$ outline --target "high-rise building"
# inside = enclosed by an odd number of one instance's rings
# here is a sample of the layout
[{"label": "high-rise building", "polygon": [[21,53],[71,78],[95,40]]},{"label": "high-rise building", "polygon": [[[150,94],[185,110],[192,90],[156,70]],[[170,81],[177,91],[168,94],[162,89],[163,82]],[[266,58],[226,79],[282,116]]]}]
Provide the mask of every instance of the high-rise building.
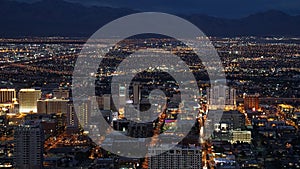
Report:
[{"label": "high-rise building", "polygon": [[104,94],[103,97],[103,110],[111,110],[111,95],[109,94]]},{"label": "high-rise building", "polygon": [[41,125],[39,121],[27,121],[22,125],[18,126],[15,130],[14,136],[15,146],[15,151],[14,149],[15,154],[14,159],[16,166],[17,169],[38,169],[42,168],[43,157],[43,153],[44,135],[42,128],[41,130]]},{"label": "high-rise building", "polygon": [[259,108],[259,94],[257,93],[253,95],[244,94],[244,108],[245,110],[252,109],[258,110]]},{"label": "high-rise building", "polygon": [[77,114],[76,114],[73,102],[71,101],[69,102],[68,103],[67,107],[66,124],[66,133],[70,134],[74,134],[79,132],[79,126],[80,126]]},{"label": "high-rise building", "polygon": [[91,118],[97,117],[99,114],[99,110],[103,110],[104,103],[103,102],[103,97],[101,96],[92,96],[88,97],[88,100],[90,100],[91,106]]},{"label": "high-rise building", "polygon": [[148,168],[151,169],[161,169],[159,168],[168,169],[181,169],[185,168],[194,169],[198,169],[202,168],[201,166],[201,162],[202,152],[200,147],[192,146],[187,147],[177,146],[171,149],[168,145],[160,145],[162,146],[153,147],[149,147],[148,152],[149,156]]},{"label": "high-rise building", "polygon": [[37,100],[41,98],[41,90],[29,89],[21,89],[19,92],[19,112],[22,113],[28,113],[30,112],[37,113]]},{"label": "high-rise building", "polygon": [[16,90],[14,89],[0,89],[0,103],[12,103],[13,101],[16,97]]},{"label": "high-rise building", "polygon": [[70,100],[62,99],[47,99],[43,100],[38,100],[37,103],[37,112],[39,113],[48,114],[52,114],[61,113],[66,114],[67,112],[67,105],[69,101]]},{"label": "high-rise building", "polygon": [[234,88],[227,87],[225,92],[226,96],[225,105],[228,106],[234,106],[235,108],[236,104],[236,89]]},{"label": "high-rise building", "polygon": [[136,83],[133,85],[133,104],[136,105],[140,104],[141,96],[141,88],[140,84]]},{"label": "high-rise building", "polygon": [[121,85],[120,83],[119,88],[119,98],[118,103],[119,109],[118,107],[119,116],[120,118],[124,118],[125,117],[125,113],[126,97],[126,85]]},{"label": "high-rise building", "polygon": [[69,90],[65,89],[62,89],[61,88],[53,90],[53,97],[57,99],[66,99],[70,97]]},{"label": "high-rise building", "polygon": [[215,110],[218,109],[222,109],[225,107],[233,108],[236,107],[236,89],[227,86],[221,85],[216,85],[218,86],[214,86],[207,91],[207,98],[209,106],[209,109]]},{"label": "high-rise building", "polygon": [[69,102],[67,106],[67,127],[78,127],[79,125],[78,119],[77,117],[73,103],[74,102]]},{"label": "high-rise building", "polygon": [[69,102],[67,106],[67,126],[70,127],[78,127],[80,124],[83,128],[84,127],[90,123],[91,113],[91,101],[87,99],[85,100],[76,101],[76,103],[74,106],[73,102]]},{"label": "high-rise building", "polygon": [[74,106],[77,117],[79,122],[82,127],[83,127],[89,124],[90,123],[91,107],[91,101],[87,99],[85,100],[81,100],[76,102],[78,103],[76,106],[78,107],[75,107],[75,105]]}]

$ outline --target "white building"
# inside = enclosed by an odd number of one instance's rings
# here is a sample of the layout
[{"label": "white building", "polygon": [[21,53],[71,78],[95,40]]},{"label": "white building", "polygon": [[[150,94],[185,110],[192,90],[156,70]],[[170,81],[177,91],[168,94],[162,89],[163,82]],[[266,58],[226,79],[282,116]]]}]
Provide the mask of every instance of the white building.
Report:
[{"label": "white building", "polygon": [[67,124],[69,127],[74,126],[72,127],[77,127],[80,125],[83,127],[87,127],[85,126],[89,125],[91,117],[91,100],[87,99],[83,100],[77,100],[75,105],[71,102],[68,103],[67,110]]},{"label": "white building", "polygon": [[19,92],[19,112],[22,113],[28,113],[30,112],[37,113],[37,100],[41,98],[41,90],[29,89],[21,89]]},{"label": "white building", "polygon": [[226,107],[231,109],[236,107],[236,89],[228,87],[229,86],[220,85],[216,85],[218,86],[213,86],[213,87],[208,89],[207,92],[207,98],[209,106],[209,109],[214,110],[219,109],[223,109]]},{"label": "white building", "polygon": [[118,110],[120,118],[124,118],[125,117],[125,113],[126,99],[126,85],[121,85],[120,83],[119,88],[119,96],[118,96],[119,98],[118,103],[117,105],[119,106]]}]

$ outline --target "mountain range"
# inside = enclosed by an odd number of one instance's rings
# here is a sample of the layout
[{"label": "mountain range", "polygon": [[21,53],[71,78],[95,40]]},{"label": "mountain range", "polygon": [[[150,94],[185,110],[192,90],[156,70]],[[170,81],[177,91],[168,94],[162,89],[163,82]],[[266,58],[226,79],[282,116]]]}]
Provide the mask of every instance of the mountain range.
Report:
[{"label": "mountain range", "polygon": [[[94,6],[85,6],[80,4],[67,2],[62,0],[44,0],[33,3],[25,3],[7,0],[0,0],[0,36],[3,37],[40,36],[72,36],[89,37],[97,30],[107,23],[122,16],[139,12],[131,9]],[[289,15],[280,11],[271,10],[269,11],[254,14],[238,19],[228,19],[209,16],[202,14],[174,14],[186,19],[197,26],[208,36],[221,36],[225,37],[238,36],[300,36],[300,15],[296,16]]]}]

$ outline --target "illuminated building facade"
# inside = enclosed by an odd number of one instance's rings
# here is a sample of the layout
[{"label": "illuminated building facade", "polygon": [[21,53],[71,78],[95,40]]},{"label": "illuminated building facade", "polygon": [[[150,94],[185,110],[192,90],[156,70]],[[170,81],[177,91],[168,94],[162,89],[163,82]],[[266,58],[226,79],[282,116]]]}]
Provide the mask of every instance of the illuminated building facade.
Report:
[{"label": "illuminated building facade", "polygon": [[242,131],[234,130],[232,131],[231,132],[232,136],[231,143],[235,143],[239,142],[244,143],[248,143],[250,144],[252,139],[251,138],[251,131]]},{"label": "illuminated building facade", "polygon": [[[85,100],[83,100],[77,101],[76,108],[74,104],[74,107],[75,109],[76,115],[81,126],[83,127],[89,124],[90,120],[91,112],[91,101],[87,99]],[[71,112],[75,113],[73,112],[74,110]]]},{"label": "illuminated building facade", "polygon": [[209,106],[209,109],[214,110],[219,109],[223,109],[225,105],[225,107],[232,109],[236,107],[236,89],[228,87],[229,86],[220,85],[216,85],[218,86],[213,86],[213,87],[208,89],[207,94],[207,98]]},{"label": "illuminated building facade", "polygon": [[202,152],[200,147],[191,146],[189,147],[185,147],[177,146],[173,148],[170,150],[168,146],[160,145],[162,146],[154,147],[149,147],[148,151],[150,158],[149,156],[149,161],[148,168],[151,169],[182,169],[184,168],[197,169],[201,168],[201,162]]},{"label": "illuminated building facade", "polygon": [[28,113],[30,112],[37,113],[37,100],[41,98],[41,90],[29,89],[21,89],[19,92],[19,112],[22,113]]},{"label": "illuminated building facade", "polygon": [[16,90],[14,89],[0,89],[0,103],[12,103],[13,101],[16,97]]},{"label": "illuminated building facade", "polygon": [[119,103],[118,101],[119,108],[118,113],[119,111],[119,118],[123,118],[125,117],[125,113],[126,99],[126,86],[124,85],[119,85]]},{"label": "illuminated building facade", "polygon": [[78,119],[74,108],[73,102],[69,102],[67,106],[67,127],[78,127],[79,125]]},{"label": "illuminated building facade", "polygon": [[69,101],[70,100],[60,99],[47,99],[43,100],[38,100],[37,103],[37,112],[39,113],[48,114],[52,114],[61,113],[66,114],[67,112],[67,105]]}]

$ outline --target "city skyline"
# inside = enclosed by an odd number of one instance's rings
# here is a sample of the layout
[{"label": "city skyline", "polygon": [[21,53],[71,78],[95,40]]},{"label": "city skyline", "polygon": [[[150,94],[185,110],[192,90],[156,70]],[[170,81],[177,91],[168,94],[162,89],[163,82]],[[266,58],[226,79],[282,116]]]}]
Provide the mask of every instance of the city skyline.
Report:
[{"label": "city skyline", "polygon": [[157,0],[149,1],[127,0],[0,0],[1,25],[0,30],[0,168],[19,169],[52,169],[61,168],[84,169],[237,169],[287,169],[300,168],[300,3],[296,0],[285,1],[267,0],[242,1],[234,0],[186,0]]},{"label": "city skyline", "polygon": [[[108,125],[117,131],[129,137],[136,138],[151,138],[156,134],[162,132],[172,133],[172,128],[177,128],[176,122],[179,109],[176,103],[180,101],[180,93],[172,80],[154,73],[157,68],[153,68],[137,75],[130,86],[116,84],[121,96],[119,102],[123,102],[125,107],[132,104],[140,110],[147,110],[149,94],[153,87],[158,87],[161,91],[167,89],[166,94],[170,99],[163,115],[159,117],[164,123],[157,121],[146,123],[137,123],[126,118],[129,114],[134,115],[129,109],[118,109],[106,85],[110,77],[124,75],[123,71],[114,71],[115,61],[122,55],[110,56],[106,62],[109,66],[102,65],[97,74],[101,81],[97,82],[97,95],[81,101],[75,108],[73,104],[71,88],[72,86],[70,73],[75,62],[76,55],[82,47],[82,42],[77,39],[60,38],[56,39],[50,38],[20,39],[10,40],[10,44],[4,43],[0,46],[2,54],[7,55],[2,60],[3,82],[0,98],[9,98],[0,105],[1,111],[0,125],[8,127],[3,131],[2,140],[6,140],[6,146],[11,147],[9,140],[14,140],[12,133],[14,126],[20,125],[29,120],[40,122],[45,136],[43,162],[44,167],[58,166],[62,167],[89,166],[104,166],[146,168],[167,165],[156,161],[167,160],[170,164],[176,159],[187,159],[189,163],[178,161],[178,166],[184,166],[188,165],[207,168],[216,167],[246,168],[250,166],[272,168],[276,165],[284,167],[287,159],[291,165],[297,166],[298,144],[296,140],[300,123],[297,71],[299,49],[295,39],[262,38],[258,37],[232,38],[220,38],[212,37],[212,41],[220,55],[227,78],[227,85],[210,88],[209,81],[205,77],[203,65],[193,60],[188,61],[198,81],[200,95],[199,106],[184,102],[190,108],[199,109],[196,125],[183,140],[178,144],[183,145],[182,149],[170,150],[166,147],[148,149],[150,154],[160,152],[165,149],[169,151],[155,157],[143,159],[135,158],[127,160],[106,151],[98,146],[94,147],[95,142],[100,145],[118,147],[124,143],[124,138],[114,137],[108,137],[104,140],[99,139],[91,141],[89,136],[97,132],[97,113],[96,109],[100,109],[102,114]],[[148,44],[165,44],[166,48],[178,54],[185,53],[185,57],[192,58],[189,53],[190,48],[178,48],[176,39],[148,39],[146,44],[144,39],[130,39],[123,42],[121,50],[127,52],[134,49],[128,47],[133,43],[141,48]],[[22,113],[19,108],[20,91],[28,92],[41,91],[40,97],[36,99],[36,106],[32,104],[32,111],[37,107],[37,112],[29,111]],[[203,140],[203,126],[210,113],[215,116],[208,117],[213,123],[211,130],[212,135],[210,141]],[[290,152],[293,148],[293,154],[286,158],[278,154],[273,158],[272,154],[286,149]],[[225,102],[223,115],[220,122],[214,111],[223,110],[219,102]],[[126,148],[132,149],[141,146],[145,143],[132,141]],[[8,148],[6,156],[12,160],[8,165],[13,165],[13,148]],[[90,153],[87,158],[77,159],[88,149]],[[274,146],[272,150],[262,141],[266,140]],[[15,70],[18,76],[12,75],[7,70]],[[72,146],[81,147],[76,151],[69,150]],[[165,82],[170,88],[159,87]],[[202,153],[201,162],[197,153]],[[41,41],[52,41],[52,43],[41,43]],[[68,156],[61,158],[61,156],[67,152]],[[19,52],[18,58],[12,53]],[[151,144],[161,145],[152,140]],[[263,161],[264,156],[271,161]],[[116,158],[123,162],[113,162]],[[7,95],[8,91],[12,91],[12,95]],[[265,154],[261,154],[261,149],[265,150]],[[275,145],[271,143],[275,137]],[[273,53],[273,49],[280,49]],[[277,63],[275,67],[270,63]],[[5,79],[11,80],[4,83]]]}]

